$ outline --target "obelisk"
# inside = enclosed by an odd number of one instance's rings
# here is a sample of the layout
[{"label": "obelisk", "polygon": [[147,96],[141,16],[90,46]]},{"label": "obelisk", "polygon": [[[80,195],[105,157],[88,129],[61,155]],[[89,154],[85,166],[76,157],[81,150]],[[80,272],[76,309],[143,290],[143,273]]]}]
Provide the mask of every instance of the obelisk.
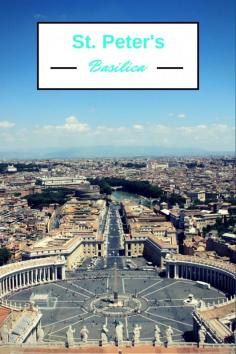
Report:
[{"label": "obelisk", "polygon": [[117,264],[115,260],[114,267],[114,276],[113,291],[113,299],[114,303],[118,303],[118,279],[117,268]]}]

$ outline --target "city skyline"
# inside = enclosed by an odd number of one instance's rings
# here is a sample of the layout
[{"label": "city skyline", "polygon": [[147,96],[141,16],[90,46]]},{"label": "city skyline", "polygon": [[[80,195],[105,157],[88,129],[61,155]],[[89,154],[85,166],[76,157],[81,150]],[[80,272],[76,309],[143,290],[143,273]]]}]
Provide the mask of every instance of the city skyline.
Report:
[{"label": "city skyline", "polygon": [[[135,1],[124,2],[104,1],[97,3],[93,0],[90,5],[76,1],[44,2],[24,0],[20,2],[11,0],[0,4],[1,12],[2,53],[0,60],[1,90],[0,107],[0,153],[17,152],[16,157],[28,150],[36,155],[46,150],[53,151],[93,149],[92,155],[96,155],[96,151],[105,149],[111,152],[110,156],[120,156],[115,153],[120,146],[126,156],[130,150],[143,150],[145,155],[149,155],[150,148],[156,155],[165,154],[157,151],[172,151],[182,155],[187,152],[200,153],[227,153],[234,150],[235,121],[234,84],[234,28],[235,22],[234,11],[235,7],[234,2],[230,0],[225,3],[218,1],[180,1],[168,1],[163,4],[156,1],[146,1],[145,6],[135,6]],[[37,21],[184,21],[200,21],[200,91],[195,91],[64,91],[36,91],[36,25]],[[15,25],[9,26],[9,22]]]},{"label": "city skyline", "polygon": [[152,353],[183,352],[199,353],[206,352],[231,353],[235,345],[236,333],[235,322],[236,288],[235,275],[236,253],[236,199],[234,177],[235,158],[185,158],[124,160],[120,159],[95,159],[23,161],[14,163],[0,162],[0,300],[0,345],[6,350],[24,353],[35,352],[92,352]]},{"label": "city skyline", "polygon": [[235,173],[235,24],[236,4],[234,0],[145,0],[99,0],[1,0],[0,5],[0,37],[1,45],[0,70],[0,352],[37,353],[174,353],[210,353],[231,354],[236,344],[236,196]]}]

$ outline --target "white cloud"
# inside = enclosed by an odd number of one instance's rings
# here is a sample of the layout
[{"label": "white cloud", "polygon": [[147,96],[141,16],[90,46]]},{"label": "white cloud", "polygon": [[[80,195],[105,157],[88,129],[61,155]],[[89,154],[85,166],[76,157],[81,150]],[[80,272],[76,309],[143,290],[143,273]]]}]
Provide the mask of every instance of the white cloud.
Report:
[{"label": "white cloud", "polygon": [[106,126],[98,126],[94,128],[92,132],[107,133],[112,133],[125,132],[130,131],[131,128],[123,126],[116,127]]},{"label": "white cloud", "polygon": [[144,126],[140,124],[134,124],[133,127],[135,130],[143,130],[144,128]]},{"label": "white cloud", "polygon": [[6,129],[11,128],[15,126],[15,123],[11,122],[4,120],[6,121],[0,121],[0,129],[3,128],[1,129]]},{"label": "white cloud", "polygon": [[187,115],[185,113],[181,113],[177,115],[177,118],[183,119],[187,118]]},{"label": "white cloud", "polygon": [[168,113],[168,116],[174,118],[182,119],[186,119],[187,118],[187,114],[183,113],[177,113],[179,114],[175,113],[171,112],[172,113]]},{"label": "white cloud", "polygon": [[209,127],[206,125],[200,124],[202,125],[197,125],[196,128],[201,129],[206,129]]},{"label": "white cloud", "polygon": [[191,135],[193,132],[193,128],[191,127],[187,127],[183,126],[181,127],[177,127],[176,130],[181,133],[185,135]]},{"label": "white cloud", "polygon": [[103,126],[97,126],[95,130],[94,129],[94,133],[99,134],[106,133],[110,133],[115,131],[115,128],[111,127]]},{"label": "white cloud", "polygon": [[[234,127],[224,123],[202,124],[175,126],[169,123],[140,123],[124,126],[104,125],[91,126],[87,123],[79,120],[74,116],[70,116],[64,120],[63,124],[54,124],[42,126],[35,124],[33,129],[21,128],[17,130],[9,130],[1,129],[0,136],[0,148],[12,144],[13,149],[24,144],[25,148],[38,147],[58,147],[60,146],[67,147],[107,145],[120,146],[161,146],[175,149],[176,148],[198,148],[211,151],[228,151],[234,149]],[[14,124],[6,121],[1,121],[0,127],[5,128],[14,126]]]},{"label": "white cloud", "polygon": [[70,133],[81,133],[88,132],[90,129],[89,125],[86,123],[81,123],[76,117],[72,116],[69,117],[65,119],[65,123],[62,125],[47,125],[43,127],[46,131],[52,131],[56,132],[58,131]]}]

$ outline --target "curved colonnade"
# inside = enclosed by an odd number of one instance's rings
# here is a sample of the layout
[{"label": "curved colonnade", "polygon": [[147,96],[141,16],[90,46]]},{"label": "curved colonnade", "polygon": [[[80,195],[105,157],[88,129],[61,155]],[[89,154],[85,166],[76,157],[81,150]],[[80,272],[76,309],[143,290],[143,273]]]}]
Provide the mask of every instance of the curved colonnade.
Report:
[{"label": "curved colonnade", "polygon": [[64,257],[58,256],[56,257],[50,257],[31,260],[14,263],[10,264],[0,267],[0,298],[1,298],[15,291],[32,286],[36,285],[65,279],[65,264],[66,262]]},{"label": "curved colonnade", "polygon": [[[202,281],[208,283],[217,288],[232,295],[236,293],[236,269],[235,265],[214,260],[204,259],[192,256],[177,255],[173,255],[165,259],[166,267],[166,274],[168,278],[173,278],[177,279],[181,278],[196,281]],[[66,262],[64,256],[55,256],[53,257],[41,258],[10,264],[0,267],[0,298],[1,298],[17,290],[36,285],[65,279],[65,266]]]},{"label": "curved colonnade", "polygon": [[225,292],[232,295],[236,294],[236,268],[234,264],[213,260],[196,257],[192,256],[176,255],[171,255],[170,257],[165,259],[166,265],[166,274],[168,278],[173,278],[177,279],[181,278],[196,281],[200,281],[205,282],[210,284],[216,288]]},{"label": "curved colonnade", "polygon": [[[0,299],[18,290],[37,285],[65,279],[65,268],[66,262],[64,256],[57,256],[31,260],[5,265],[0,268]],[[230,294],[236,294],[236,288],[235,265],[219,261],[206,259],[202,259],[198,257],[178,255],[172,255],[165,259],[166,267],[166,273],[167,277],[176,279],[181,278],[196,281],[202,281],[208,283],[217,288]],[[211,312],[215,313],[217,309],[227,315],[226,308],[235,304],[235,298],[225,303],[206,307],[194,312],[194,327],[195,337],[198,338],[198,332],[200,327],[199,323],[206,327],[209,338],[207,341],[215,343],[222,343],[225,332],[227,331],[227,338],[231,338],[233,329],[228,329],[224,326],[219,333],[223,333],[221,338],[215,335],[215,330],[211,329],[209,320],[212,320]],[[219,313],[218,317],[221,318]]]}]

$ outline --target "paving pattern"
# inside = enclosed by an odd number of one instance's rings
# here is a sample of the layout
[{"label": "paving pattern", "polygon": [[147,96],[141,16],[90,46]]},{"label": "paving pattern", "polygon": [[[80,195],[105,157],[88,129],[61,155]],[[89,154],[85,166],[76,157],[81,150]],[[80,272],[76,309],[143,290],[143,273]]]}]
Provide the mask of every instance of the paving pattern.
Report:
[{"label": "paving pattern", "polygon": [[43,313],[42,324],[45,334],[45,340],[52,341],[65,341],[66,337],[66,332],[70,324],[75,330],[75,339],[80,341],[80,331],[83,325],[86,325],[89,330],[89,340],[100,340],[100,331],[103,324],[106,323],[109,330],[110,341],[114,339],[114,332],[116,321],[122,321],[124,328],[124,339],[130,339],[134,325],[137,323],[142,326],[141,335],[141,340],[152,340],[154,331],[155,324],[159,325],[164,340],[164,332],[167,326],[171,325],[174,332],[173,340],[178,341],[191,341],[192,321],[191,313],[194,307],[184,305],[183,301],[191,293],[198,299],[211,303],[223,298],[224,294],[214,288],[208,289],[202,289],[194,282],[187,280],[179,280],[162,278],[154,271],[130,271],[118,270],[118,288],[119,294],[134,294],[146,304],[140,313],[136,313],[129,316],[106,316],[102,314],[93,313],[93,310],[88,305],[90,301],[98,296],[107,292],[112,294],[114,278],[113,271],[108,269],[103,271],[95,270],[88,272],[79,271],[74,274],[74,277],[69,280],[38,286],[20,291],[8,298],[17,303],[23,303],[28,302],[32,293],[37,294],[48,294],[48,301],[37,304]]},{"label": "paving pattern", "polygon": [[[142,257],[128,259],[122,256],[121,248],[122,230],[119,221],[118,207],[111,204],[109,212],[109,221],[107,243],[108,254],[106,258],[101,257],[94,260],[86,259],[78,271],[67,273],[67,280],[48,284],[41,285],[16,292],[8,299],[23,304],[29,301],[33,293],[39,295],[36,303],[43,313],[42,322],[46,340],[52,342],[66,340],[66,333],[70,324],[75,330],[74,336],[76,341],[80,341],[80,331],[83,325],[86,325],[89,331],[89,340],[99,341],[102,325],[106,324],[109,331],[109,340],[113,342],[115,335],[115,326],[118,321],[123,322],[124,334],[124,340],[131,340],[133,328],[138,323],[141,327],[141,340],[151,341],[154,337],[154,326],[158,324],[162,334],[161,339],[165,340],[165,329],[170,325],[174,331],[173,341],[192,341],[192,316],[193,306],[186,306],[183,302],[191,293],[196,298],[209,303],[224,298],[224,294],[214,288],[208,289],[203,289],[196,283],[189,280],[180,280],[161,278],[158,274],[158,270],[144,270],[146,266],[146,260]],[[106,293],[112,295],[115,288],[121,296],[129,295],[135,297],[141,305],[141,309],[129,315],[108,315],[94,310],[91,304]],[[127,304],[132,308],[133,299]],[[115,272],[117,274],[116,281],[114,281]],[[105,301],[104,307],[109,306]],[[97,302],[102,306],[102,301]]]}]

